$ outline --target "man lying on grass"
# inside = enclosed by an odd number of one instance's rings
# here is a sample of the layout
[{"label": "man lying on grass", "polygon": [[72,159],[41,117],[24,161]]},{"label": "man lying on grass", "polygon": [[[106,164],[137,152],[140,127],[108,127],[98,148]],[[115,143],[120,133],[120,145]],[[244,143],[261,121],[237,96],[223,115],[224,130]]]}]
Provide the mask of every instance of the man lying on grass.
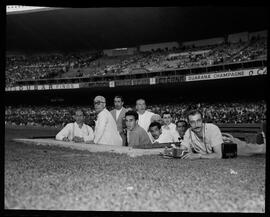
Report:
[{"label": "man lying on grass", "polygon": [[209,123],[204,123],[202,117],[203,119],[202,113],[198,110],[193,110],[188,113],[187,117],[190,127],[186,132],[182,141],[181,146],[187,148],[189,153],[184,156],[183,159],[192,159],[209,158],[207,159],[214,158],[222,158],[222,151],[221,147],[222,143],[226,142],[226,140],[237,144],[237,155],[248,156],[255,154],[265,154],[265,148],[266,144],[264,143],[260,145],[256,144],[247,143],[236,138],[227,133],[225,137],[222,136],[220,129],[216,125]]},{"label": "man lying on grass", "polygon": [[150,138],[152,143],[171,143],[176,141],[174,141],[175,139],[173,134],[168,130],[164,130],[163,131],[162,126],[159,122],[155,121],[156,122],[152,122],[149,127],[149,131],[151,135]]},{"label": "man lying on grass", "polygon": [[74,123],[69,123],[55,136],[56,140],[65,141],[67,142],[72,141],[79,143],[85,142],[86,143],[93,143],[94,135],[92,128],[84,123],[85,116],[83,111],[81,109],[77,109],[72,117],[76,120],[75,121]]}]

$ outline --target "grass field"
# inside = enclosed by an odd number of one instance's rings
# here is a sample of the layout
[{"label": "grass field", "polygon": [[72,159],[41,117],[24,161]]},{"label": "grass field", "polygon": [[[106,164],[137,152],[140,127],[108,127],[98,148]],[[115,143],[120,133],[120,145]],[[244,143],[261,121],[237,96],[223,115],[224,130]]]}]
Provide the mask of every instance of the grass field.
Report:
[{"label": "grass field", "polygon": [[192,160],[164,159],[159,156],[144,156],[133,158],[123,154],[99,153],[94,153],[58,147],[38,146],[12,142],[12,138],[22,138],[32,135],[45,135],[57,133],[56,129],[14,127],[5,129],[5,209],[83,210],[139,211],[219,212],[265,212],[265,156],[241,157],[234,159],[210,160]]}]

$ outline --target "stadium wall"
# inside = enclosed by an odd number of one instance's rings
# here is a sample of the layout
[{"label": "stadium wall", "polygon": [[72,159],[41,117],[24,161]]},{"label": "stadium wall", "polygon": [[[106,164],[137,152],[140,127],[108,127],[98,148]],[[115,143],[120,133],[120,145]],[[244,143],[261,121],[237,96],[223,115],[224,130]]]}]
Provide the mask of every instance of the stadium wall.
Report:
[{"label": "stadium wall", "polygon": [[163,81],[156,84],[148,85],[146,81],[138,85],[128,85],[109,87],[109,85],[105,86],[88,88],[46,90],[22,91],[5,91],[5,105],[32,104],[39,104],[43,105],[50,104],[56,104],[60,102],[58,101],[53,102],[53,99],[64,99],[59,103],[68,105],[81,104],[91,104],[93,99],[97,95],[103,95],[111,100],[116,95],[123,95],[127,103],[134,104],[135,100],[141,97],[152,103],[168,103],[179,102],[183,100],[198,101],[228,101],[242,99],[253,100],[261,100],[266,99],[267,75],[260,75],[262,76],[238,77],[226,79],[212,80],[195,80],[188,82],[178,82],[170,77],[163,77]]},{"label": "stadium wall", "polygon": [[139,47],[139,51],[142,52],[146,52],[157,51],[158,49],[165,50],[167,48],[169,50],[173,50],[175,48],[179,48],[179,43],[177,42],[166,42],[164,43],[151,44],[141,45]]},{"label": "stadium wall", "polygon": [[244,42],[248,42],[249,38],[249,36],[248,32],[240,32],[242,33],[237,33],[228,35],[228,42],[231,43],[239,43],[240,41]]},{"label": "stadium wall", "polygon": [[205,40],[191,41],[184,42],[183,41],[182,46],[186,47],[190,47],[194,46],[197,47],[208,46],[213,45],[217,45],[221,44],[225,42],[225,39],[222,37],[216,37],[218,38],[204,39]]}]

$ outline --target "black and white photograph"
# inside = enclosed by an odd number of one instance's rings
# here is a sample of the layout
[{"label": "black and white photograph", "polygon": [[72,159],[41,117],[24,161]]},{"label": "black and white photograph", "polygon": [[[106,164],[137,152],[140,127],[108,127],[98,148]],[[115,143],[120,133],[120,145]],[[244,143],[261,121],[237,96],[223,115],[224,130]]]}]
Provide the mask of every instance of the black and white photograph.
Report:
[{"label": "black and white photograph", "polygon": [[6,5],[4,84],[5,109],[4,160],[4,211],[104,211],[133,213],[142,212],[221,213],[266,213],[266,176],[267,68],[268,8],[263,6],[216,6],[212,5],[154,6],[108,6],[70,7],[35,5]]}]

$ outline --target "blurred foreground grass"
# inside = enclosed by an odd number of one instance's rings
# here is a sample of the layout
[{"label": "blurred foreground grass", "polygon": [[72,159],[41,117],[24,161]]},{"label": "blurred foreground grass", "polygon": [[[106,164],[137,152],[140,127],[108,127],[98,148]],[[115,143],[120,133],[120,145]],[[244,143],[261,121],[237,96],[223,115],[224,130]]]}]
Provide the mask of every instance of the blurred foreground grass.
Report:
[{"label": "blurred foreground grass", "polygon": [[164,159],[158,156],[146,156],[131,158],[126,155],[107,153],[94,153],[58,147],[29,145],[10,141],[12,137],[27,137],[27,135],[47,135],[58,131],[47,129],[20,129],[6,129],[5,134],[5,208],[14,209],[87,210],[138,211],[144,211],[217,212],[264,212],[265,204],[265,156],[244,157],[233,159],[211,160],[198,160],[194,161],[174,159]]}]

